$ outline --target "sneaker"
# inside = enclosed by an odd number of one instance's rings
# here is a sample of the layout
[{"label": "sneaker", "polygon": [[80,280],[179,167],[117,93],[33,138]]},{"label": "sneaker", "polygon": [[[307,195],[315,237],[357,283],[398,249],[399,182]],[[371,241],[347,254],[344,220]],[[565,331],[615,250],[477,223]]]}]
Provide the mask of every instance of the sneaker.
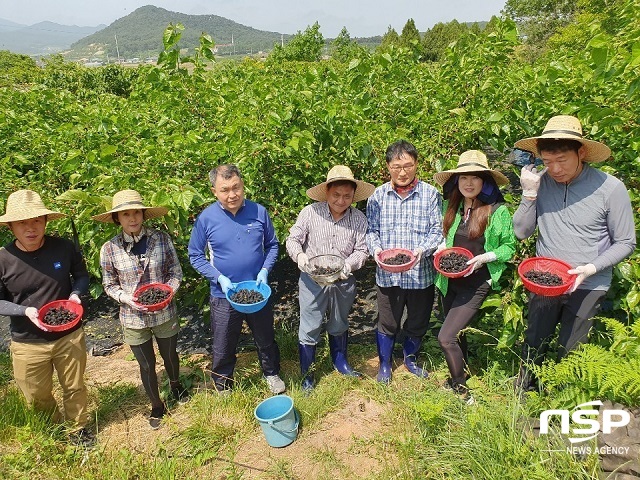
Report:
[{"label": "sneaker", "polygon": [[174,387],[171,387],[171,395],[174,401],[180,404],[184,404],[188,402],[190,398],[190,392],[180,384]]},{"label": "sneaker", "polygon": [[449,391],[455,394],[467,405],[472,405],[476,403],[475,398],[471,394],[468,388],[465,384],[461,384],[456,382],[454,383],[451,378],[447,378],[446,382],[442,386],[443,390]]},{"label": "sneaker", "polygon": [[151,413],[149,417],[149,424],[152,429],[156,430],[160,428],[162,419],[166,413],[166,409],[164,405],[160,407],[156,407],[152,408]]},{"label": "sneaker", "polygon": [[69,441],[74,445],[87,448],[91,447],[95,445],[96,441],[95,435],[86,428],[83,428],[79,430],[70,434],[69,435]]},{"label": "sneaker", "polygon": [[281,378],[277,375],[271,375],[265,377],[270,390],[272,394],[276,395],[285,392],[286,388],[285,384]]}]

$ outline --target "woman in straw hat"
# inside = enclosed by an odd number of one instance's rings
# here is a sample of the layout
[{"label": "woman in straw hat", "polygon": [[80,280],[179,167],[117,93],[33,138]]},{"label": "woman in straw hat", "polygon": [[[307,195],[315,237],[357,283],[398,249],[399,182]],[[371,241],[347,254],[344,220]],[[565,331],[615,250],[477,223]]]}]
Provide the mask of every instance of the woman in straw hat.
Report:
[{"label": "woman in straw hat", "polygon": [[562,358],[569,351],[586,341],[600,302],[611,284],[613,266],[629,256],[635,250],[636,240],[633,213],[627,190],[622,181],[590,165],[609,159],[611,150],[602,143],[584,138],[580,122],[575,116],[557,115],[549,120],[541,135],[517,141],[515,147],[535,153],[542,159],[545,168],[538,172],[533,165],[523,167],[521,172],[522,200],[513,218],[515,235],[519,239],[529,238],[537,228],[536,255],[560,259],[573,266],[568,272],[577,276],[570,293],[556,297],[547,297],[531,294],[522,355],[524,363],[515,386],[525,391],[536,389],[536,382],[526,365],[530,363],[541,364],[557,325],[561,324],[558,340],[558,358]]},{"label": "woman in straw hat", "polygon": [[142,382],[152,406],[149,422],[153,429],[159,428],[161,420],[166,412],[166,407],[160,397],[156,369],[156,358],[152,342],[154,336],[169,379],[173,400],[183,403],[188,399],[188,393],[179,382],[179,359],[176,349],[179,326],[176,306],[173,300],[162,310],[149,312],[146,307],[137,303],[134,293],[139,287],[156,282],[168,285],[176,292],[182,280],[182,270],[173,244],[169,236],[164,232],[144,226],[145,221],[165,215],[169,211],[164,207],[151,207],[145,206],[139,193],[134,190],[121,190],[113,196],[111,210],[91,218],[98,221],[118,224],[122,230],[101,247],[100,260],[105,292],[120,304],[120,321],[123,328],[124,340],[130,347],[139,364]]},{"label": "woman in straw hat", "polygon": [[506,267],[506,263],[514,255],[516,242],[513,230],[511,217],[498,186],[508,184],[508,179],[501,173],[489,168],[487,158],[483,152],[469,149],[460,155],[457,168],[434,174],[434,180],[443,187],[444,202],[443,207],[444,215],[443,226],[445,241],[437,251],[452,247],[464,247],[475,256],[466,262],[472,269],[462,278],[448,278],[438,273],[435,284],[442,294],[442,302],[445,319],[438,336],[438,341],[443,351],[451,375],[447,384],[468,403],[472,403],[473,399],[468,392],[466,381],[467,352],[465,336],[460,334],[473,320],[491,287],[497,288],[499,279]]},{"label": "woman in straw hat", "polygon": [[11,350],[15,381],[28,402],[38,409],[51,412],[54,422],[63,419],[52,392],[53,388],[52,374],[56,371],[63,392],[62,397],[65,418],[74,428],[72,439],[82,443],[91,442],[92,436],[85,427],[88,421],[87,408],[87,391],[84,381],[84,375],[87,357],[84,333],[81,322],[68,330],[57,332],[49,331],[38,322],[38,309],[54,300],[67,299],[80,304],[80,296],[88,291],[89,277],[81,254],[70,241],[45,234],[47,221],[63,218],[65,214],[47,209],[38,194],[30,190],[18,190],[8,197],[5,214],[0,217],[0,225],[7,225],[16,238],[0,250],[0,314],[10,316]]},{"label": "woman in straw hat", "polygon": [[[355,277],[351,274],[363,266],[368,256],[365,240],[367,225],[366,215],[350,205],[368,198],[375,189],[374,185],[355,179],[350,167],[338,165],[330,169],[325,181],[307,190],[307,195],[317,202],[302,209],[286,241],[287,253],[298,265],[301,271],[299,282],[300,323],[299,330],[299,351],[303,390],[308,391],[314,387],[314,379],[310,369],[316,355],[316,346],[319,340],[324,316],[328,313],[326,328],[328,335],[331,358],[335,368],[340,374],[353,376],[357,375],[347,360],[348,326],[348,315],[356,295]],[[344,265],[339,278],[333,283],[315,282],[307,272],[309,259],[320,255],[334,255],[344,260]]]}]

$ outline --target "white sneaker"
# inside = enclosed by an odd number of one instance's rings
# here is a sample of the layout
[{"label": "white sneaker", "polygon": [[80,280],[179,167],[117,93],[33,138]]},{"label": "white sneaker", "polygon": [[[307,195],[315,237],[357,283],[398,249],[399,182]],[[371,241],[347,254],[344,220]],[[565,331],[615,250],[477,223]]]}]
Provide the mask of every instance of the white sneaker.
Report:
[{"label": "white sneaker", "polygon": [[285,392],[286,388],[285,384],[281,378],[277,375],[271,375],[265,377],[270,390],[272,394],[276,395]]}]

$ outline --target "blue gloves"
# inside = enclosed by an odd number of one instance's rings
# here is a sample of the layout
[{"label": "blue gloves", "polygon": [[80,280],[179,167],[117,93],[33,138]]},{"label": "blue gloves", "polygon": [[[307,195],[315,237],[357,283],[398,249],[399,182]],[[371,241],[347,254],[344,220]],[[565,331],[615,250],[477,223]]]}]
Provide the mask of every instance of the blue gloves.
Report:
[{"label": "blue gloves", "polygon": [[229,278],[221,274],[218,278],[218,282],[224,294],[226,295],[229,289],[233,290],[234,288],[233,284],[232,283]]},{"label": "blue gloves", "polygon": [[263,283],[268,284],[268,272],[266,268],[262,268],[258,274],[256,280],[257,285],[259,285]]}]

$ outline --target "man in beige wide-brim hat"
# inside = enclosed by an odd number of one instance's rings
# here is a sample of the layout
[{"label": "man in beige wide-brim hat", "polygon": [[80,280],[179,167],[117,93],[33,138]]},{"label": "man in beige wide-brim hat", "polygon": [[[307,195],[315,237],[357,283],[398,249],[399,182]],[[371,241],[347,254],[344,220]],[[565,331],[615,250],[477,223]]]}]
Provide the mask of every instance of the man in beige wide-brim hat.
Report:
[{"label": "man in beige wide-brim hat", "polygon": [[[352,273],[363,266],[368,256],[365,239],[367,220],[365,214],[351,206],[356,202],[367,199],[376,189],[373,185],[355,178],[350,168],[344,165],[337,165],[329,170],[325,181],[307,190],[307,195],[317,202],[302,209],[286,241],[287,252],[301,271],[299,283],[300,320],[299,333],[299,351],[303,390],[308,391],[314,387],[314,379],[309,367],[315,360],[316,346],[319,341],[324,317],[328,311],[328,317],[326,327],[332,361],[337,371],[342,374],[352,376],[357,375],[347,360],[348,324],[348,315],[355,299],[355,279]],[[320,255],[334,255],[343,259],[344,265],[339,278],[333,283],[316,282],[307,272],[316,266],[314,258]]]},{"label": "man in beige wide-brim hat", "polygon": [[521,369],[516,386],[526,391],[536,388],[536,381],[526,364],[541,364],[558,322],[560,325],[558,357],[562,358],[568,352],[587,340],[593,317],[611,283],[613,267],[633,252],[636,244],[634,220],[629,196],[626,187],[620,180],[590,165],[608,159],[611,155],[610,149],[602,143],[584,138],[580,121],[572,115],[558,115],[549,120],[541,135],[524,139],[515,143],[515,147],[538,153],[544,164],[544,169],[538,172],[534,165],[524,166],[521,173],[522,200],[513,218],[515,236],[523,240],[538,230],[535,255],[563,260],[573,267],[567,272],[576,276],[573,285],[566,294],[556,297],[547,297],[531,294],[522,356],[525,363]]},{"label": "man in beige wide-brim hat", "polygon": [[[89,277],[81,254],[70,241],[57,237],[45,235],[47,221],[61,218],[66,215],[47,208],[37,193],[30,190],[18,190],[7,198],[5,215],[0,216],[0,224],[8,226],[16,238],[0,250],[0,315],[9,315],[11,323],[11,352],[15,381],[29,403],[37,409],[50,413],[54,421],[66,420],[73,430],[71,434],[74,441],[85,444],[92,441],[92,435],[84,428],[88,421],[87,408],[87,390],[83,380],[87,357],[84,333],[81,322],[67,330],[58,332],[52,331],[40,322],[38,310],[51,301],[65,299],[81,304],[80,295],[88,291]],[[53,388],[52,373],[55,368],[62,390],[63,416],[52,393]]]}]

